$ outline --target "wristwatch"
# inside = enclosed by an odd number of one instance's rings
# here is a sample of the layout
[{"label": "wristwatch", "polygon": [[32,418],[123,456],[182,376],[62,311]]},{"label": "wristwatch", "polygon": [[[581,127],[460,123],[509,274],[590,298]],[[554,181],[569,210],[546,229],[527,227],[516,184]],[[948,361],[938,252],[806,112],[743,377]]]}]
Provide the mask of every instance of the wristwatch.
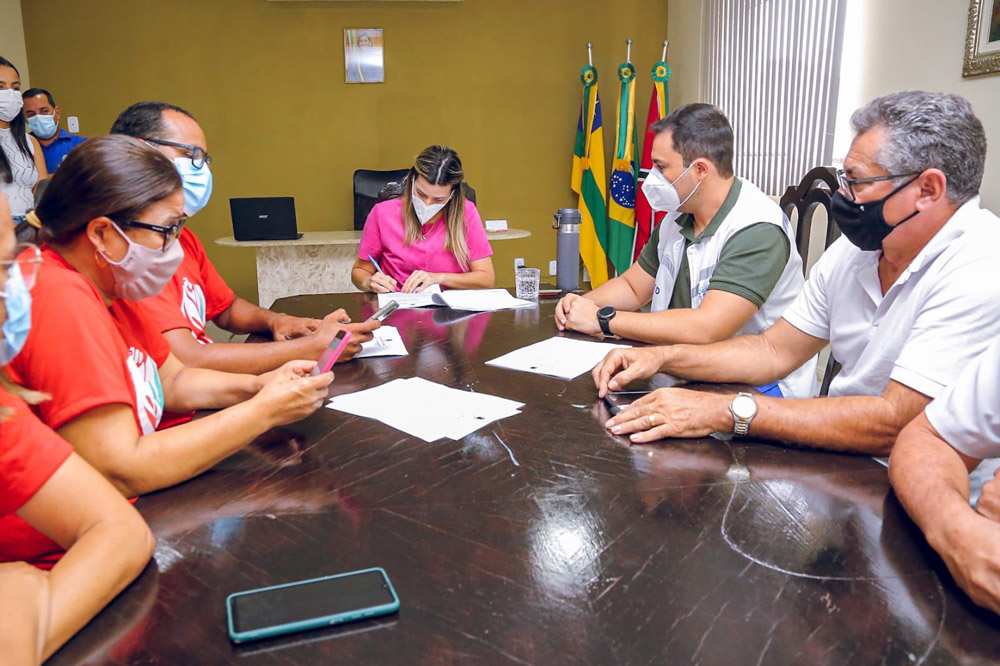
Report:
[{"label": "wristwatch", "polygon": [[616,316],[617,312],[616,308],[613,306],[605,306],[598,309],[597,314],[598,322],[602,331],[605,336],[610,337],[614,335],[610,329],[610,321]]},{"label": "wristwatch", "polygon": [[730,411],[734,419],[734,434],[741,436],[745,436],[748,432],[750,424],[757,414],[758,409],[754,397],[751,393],[741,392],[734,399],[730,405]]}]

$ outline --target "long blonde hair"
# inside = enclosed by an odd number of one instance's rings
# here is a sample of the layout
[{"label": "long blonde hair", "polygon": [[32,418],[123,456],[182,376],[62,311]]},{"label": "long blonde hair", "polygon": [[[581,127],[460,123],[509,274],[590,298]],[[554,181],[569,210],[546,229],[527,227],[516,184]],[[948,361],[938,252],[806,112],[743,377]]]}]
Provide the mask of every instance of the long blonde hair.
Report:
[{"label": "long blonde hair", "polygon": [[446,239],[445,248],[452,253],[463,270],[468,270],[470,265],[469,252],[465,232],[464,209],[465,198],[462,186],[464,173],[461,161],[456,152],[450,148],[438,145],[433,145],[423,150],[417,157],[407,176],[403,194],[403,216],[405,231],[404,244],[409,245],[415,243],[420,233],[422,225],[416,215],[412,200],[412,192],[417,175],[423,176],[431,185],[451,185],[451,197],[441,212],[446,221]]}]

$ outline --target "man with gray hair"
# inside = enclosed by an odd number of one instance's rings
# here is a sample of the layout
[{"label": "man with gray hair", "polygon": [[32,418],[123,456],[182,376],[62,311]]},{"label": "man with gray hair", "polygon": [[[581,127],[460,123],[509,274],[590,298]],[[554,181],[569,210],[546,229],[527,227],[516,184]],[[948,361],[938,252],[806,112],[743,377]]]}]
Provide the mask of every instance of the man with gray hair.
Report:
[{"label": "man with gray hair", "polygon": [[1000,219],[980,206],[978,192],[985,162],[986,136],[968,101],[955,95],[904,90],[874,100],[851,116],[854,139],[839,176],[840,188],[834,197],[831,215],[843,232],[814,267],[801,295],[766,332],[702,346],[681,345],[612,351],[592,373],[601,395],[661,371],[698,381],[764,384],[785,375],[830,343],[833,356],[844,366],[830,386],[830,397],[799,400],[691,391],[677,388],[660,389],[634,403],[606,424],[613,432],[641,442],[667,437],[699,437],[721,431],[834,450],[881,455],[889,453],[900,430],[948,386],[1000,333]]}]

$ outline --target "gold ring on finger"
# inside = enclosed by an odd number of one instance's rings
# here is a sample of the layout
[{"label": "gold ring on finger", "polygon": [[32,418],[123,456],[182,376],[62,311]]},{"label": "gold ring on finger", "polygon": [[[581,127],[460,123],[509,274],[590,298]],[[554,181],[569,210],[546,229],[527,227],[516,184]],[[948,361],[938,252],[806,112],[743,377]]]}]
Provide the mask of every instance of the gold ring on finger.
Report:
[{"label": "gold ring on finger", "polygon": [[649,413],[648,418],[649,426],[650,428],[655,427],[656,423],[656,419],[655,414],[650,414]]}]

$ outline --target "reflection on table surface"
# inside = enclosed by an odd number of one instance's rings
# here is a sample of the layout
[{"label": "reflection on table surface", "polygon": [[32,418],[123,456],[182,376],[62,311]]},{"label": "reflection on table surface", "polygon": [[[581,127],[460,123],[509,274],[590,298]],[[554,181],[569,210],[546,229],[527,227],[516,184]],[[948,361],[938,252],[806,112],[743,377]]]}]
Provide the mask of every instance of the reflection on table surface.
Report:
[{"label": "reflection on table surface", "polygon": [[[423,442],[376,422],[325,409],[302,422],[272,432],[209,472],[178,487],[143,497],[137,504],[158,538],[155,560],[145,573],[51,661],[56,664],[198,663],[505,664],[987,664],[1000,654],[1000,620],[967,601],[890,493],[885,469],[869,458],[784,448],[750,440],[701,439],[633,446],[603,430],[607,414],[587,374],[571,382],[484,366],[484,361],[555,334],[551,300],[535,309],[469,315],[440,309],[397,311],[385,323],[399,328],[411,355],[370,359],[338,365],[331,394],[356,390],[410,375],[525,402],[522,414],[488,426],[461,441]],[[239,646],[230,645],[225,626],[225,597],[232,592],[370,567],[385,567],[402,601],[398,616]],[[293,297],[277,302],[276,310],[319,317],[341,306],[357,321],[374,312],[375,298],[360,294]]]}]

